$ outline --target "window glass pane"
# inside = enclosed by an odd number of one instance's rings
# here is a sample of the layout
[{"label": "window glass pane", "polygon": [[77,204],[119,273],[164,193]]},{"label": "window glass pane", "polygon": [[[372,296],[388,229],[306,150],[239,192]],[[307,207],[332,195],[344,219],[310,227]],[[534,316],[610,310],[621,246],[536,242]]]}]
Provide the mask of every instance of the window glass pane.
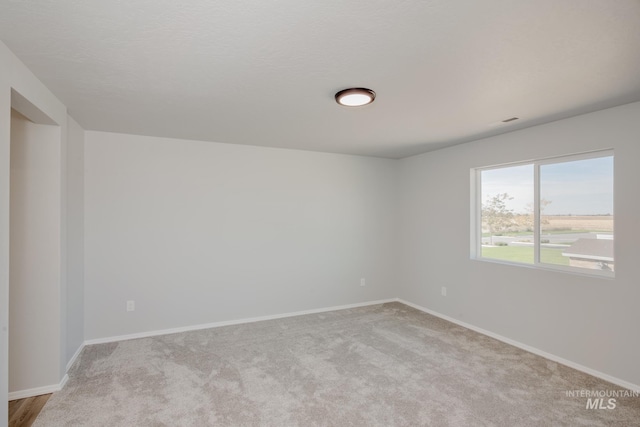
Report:
[{"label": "window glass pane", "polygon": [[482,202],[481,213],[482,234],[481,257],[514,262],[533,264],[534,260],[533,218],[534,194],[534,169],[532,164],[481,171],[481,198]]},{"label": "window glass pane", "polygon": [[613,156],[544,165],[540,165],[540,195],[541,247],[540,262],[550,264],[609,271],[614,271],[613,246]]}]

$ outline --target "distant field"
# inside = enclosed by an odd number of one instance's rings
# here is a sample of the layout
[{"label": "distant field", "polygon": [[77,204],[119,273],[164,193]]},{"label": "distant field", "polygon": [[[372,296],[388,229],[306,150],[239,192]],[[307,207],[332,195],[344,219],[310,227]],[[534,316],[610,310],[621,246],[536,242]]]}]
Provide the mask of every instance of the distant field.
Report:
[{"label": "distant field", "polygon": [[[542,225],[543,232],[565,231],[590,232],[613,232],[614,223],[614,217],[605,215],[601,216],[555,216],[549,215],[542,217]],[[515,215],[513,218],[513,224],[509,231],[502,233],[506,235],[531,232],[533,228],[533,221],[530,215]],[[483,233],[487,233],[488,230],[483,229]]]},{"label": "distant field", "polygon": [[613,216],[543,216],[543,219],[549,222],[542,225],[543,230],[575,230],[594,231],[613,232]]},{"label": "distant field", "polygon": [[[586,232],[595,233],[613,233],[614,229],[614,216],[542,216],[541,231],[543,235],[552,234],[559,234],[582,233]],[[514,215],[513,222],[510,228],[501,232],[493,234],[496,236],[509,236],[514,237],[527,235],[531,235],[533,231],[533,223],[530,216],[522,215]],[[482,237],[489,237],[490,233],[484,226],[482,232]]]}]

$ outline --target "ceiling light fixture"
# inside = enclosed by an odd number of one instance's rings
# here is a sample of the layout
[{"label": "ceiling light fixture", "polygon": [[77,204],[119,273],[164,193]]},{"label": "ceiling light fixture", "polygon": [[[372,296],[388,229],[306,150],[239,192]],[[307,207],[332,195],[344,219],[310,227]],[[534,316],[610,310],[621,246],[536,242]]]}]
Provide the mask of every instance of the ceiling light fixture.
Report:
[{"label": "ceiling light fixture", "polygon": [[369,89],[363,88],[350,88],[339,91],[335,95],[335,99],[338,104],[345,106],[353,107],[366,105],[373,102],[376,96],[375,92]]}]

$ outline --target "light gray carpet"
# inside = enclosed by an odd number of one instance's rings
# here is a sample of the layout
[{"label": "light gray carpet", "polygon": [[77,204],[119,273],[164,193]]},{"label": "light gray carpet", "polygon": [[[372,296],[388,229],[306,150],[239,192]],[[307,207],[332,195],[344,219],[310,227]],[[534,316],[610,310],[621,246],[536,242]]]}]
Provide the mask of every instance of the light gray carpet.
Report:
[{"label": "light gray carpet", "polygon": [[72,369],[66,387],[52,396],[36,421],[35,426],[427,426],[635,426],[640,425],[640,398],[617,398],[615,409],[586,409],[587,398],[566,396],[566,390],[621,390],[616,386],[416,310],[399,303],[381,305],[99,345],[87,346]]}]

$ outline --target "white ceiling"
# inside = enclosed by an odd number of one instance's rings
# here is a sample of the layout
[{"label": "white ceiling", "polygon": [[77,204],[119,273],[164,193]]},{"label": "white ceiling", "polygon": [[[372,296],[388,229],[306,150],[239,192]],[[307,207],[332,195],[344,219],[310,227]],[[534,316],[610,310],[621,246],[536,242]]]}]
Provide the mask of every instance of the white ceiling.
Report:
[{"label": "white ceiling", "polygon": [[[329,0],[317,1],[283,0],[187,1],[165,0],[0,0],[0,38],[68,107],[70,113],[85,129],[397,158],[640,99],[640,0]],[[338,106],[332,97],[338,90],[354,86],[369,87],[378,93],[375,103],[356,109]],[[515,115],[521,119],[509,124],[498,123]]]}]

